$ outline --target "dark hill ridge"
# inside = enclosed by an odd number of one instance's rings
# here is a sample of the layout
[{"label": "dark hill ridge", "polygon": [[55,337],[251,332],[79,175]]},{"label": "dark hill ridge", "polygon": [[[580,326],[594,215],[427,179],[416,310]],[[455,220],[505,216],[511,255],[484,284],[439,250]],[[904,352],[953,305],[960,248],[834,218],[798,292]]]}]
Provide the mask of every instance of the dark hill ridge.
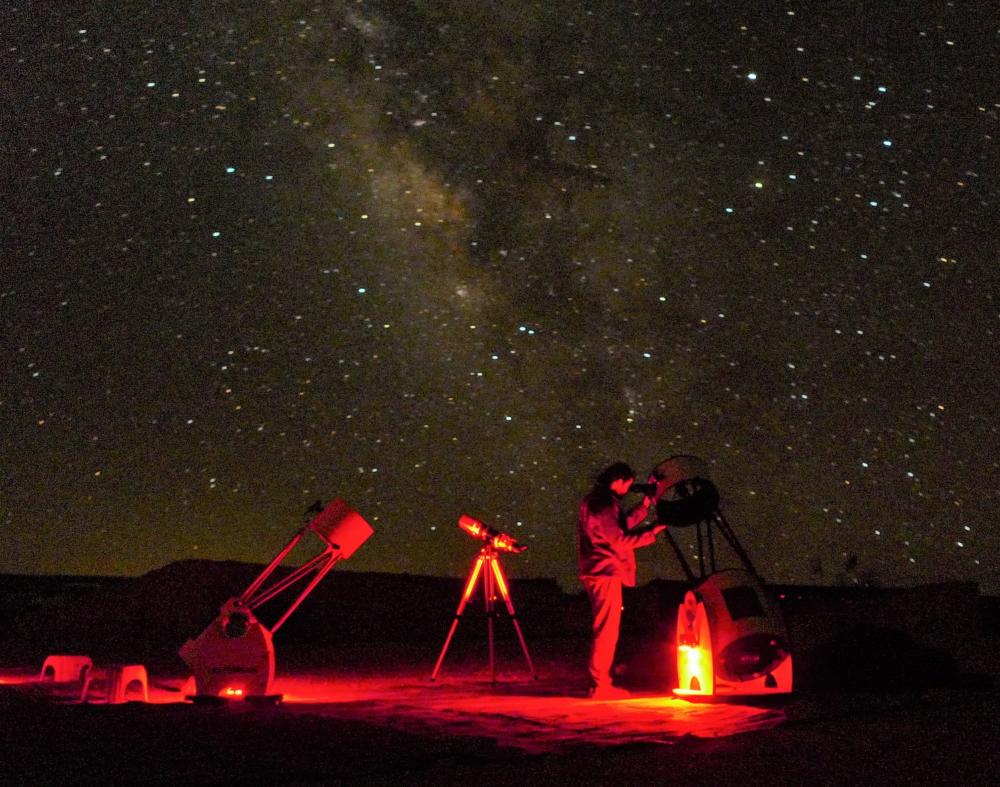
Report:
[{"label": "dark hill ridge", "polygon": [[[775,587],[785,611],[795,653],[798,685],[822,688],[936,684],[967,672],[996,674],[996,599],[983,598],[971,582],[898,589]],[[48,652],[86,652],[101,660],[133,660],[177,670],[176,648],[211,622],[222,602],[244,590],[263,568],[254,564],[193,560],[172,563],[136,578],[0,576],[0,662],[23,667],[40,662]],[[452,619],[464,584],[464,578],[333,570],[275,636],[280,664],[297,661],[306,666],[317,648],[337,653],[337,663],[369,659],[372,653],[410,653],[413,659],[430,665]],[[512,578],[512,596],[527,639],[544,663],[546,656],[583,663],[590,619],[584,595],[564,593],[554,580]],[[671,679],[663,670],[663,644],[672,642],[676,609],[686,589],[686,583],[658,580],[626,592],[626,613],[619,658],[633,674],[658,682]],[[470,604],[454,646],[456,659],[484,656],[485,629],[478,605]],[[291,590],[257,611],[265,624],[273,623],[295,596]],[[509,646],[512,636],[501,620],[497,641]]]},{"label": "dark hill ridge", "polygon": [[[192,560],[173,563],[135,578],[0,577],[0,609],[7,624],[0,636],[0,653],[33,659],[54,650],[83,650],[110,658],[157,661],[165,653],[172,654],[184,640],[199,633],[215,616],[224,600],[241,593],[264,568],[256,564]],[[292,615],[277,635],[282,647],[301,645],[345,646],[349,645],[440,641],[452,619],[465,582],[462,578],[333,570]],[[588,614],[583,597],[564,594],[553,579],[515,579],[512,594],[520,618],[536,637],[585,635]],[[295,598],[296,585],[256,611],[264,623],[270,626]],[[469,604],[469,624],[463,627],[463,637],[480,638],[485,632],[475,619],[480,608]],[[276,570],[272,582],[288,574],[291,569]]]}]

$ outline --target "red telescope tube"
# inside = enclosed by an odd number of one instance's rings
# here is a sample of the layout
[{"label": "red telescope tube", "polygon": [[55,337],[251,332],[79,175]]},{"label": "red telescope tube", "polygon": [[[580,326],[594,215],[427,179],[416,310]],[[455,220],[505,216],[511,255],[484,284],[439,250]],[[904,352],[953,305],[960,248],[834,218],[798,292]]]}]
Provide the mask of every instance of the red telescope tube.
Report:
[{"label": "red telescope tube", "polygon": [[458,521],[458,526],[472,537],[489,543],[491,547],[498,551],[519,553],[526,550],[528,546],[520,544],[510,535],[496,530],[482,522],[468,515],[463,514]]}]

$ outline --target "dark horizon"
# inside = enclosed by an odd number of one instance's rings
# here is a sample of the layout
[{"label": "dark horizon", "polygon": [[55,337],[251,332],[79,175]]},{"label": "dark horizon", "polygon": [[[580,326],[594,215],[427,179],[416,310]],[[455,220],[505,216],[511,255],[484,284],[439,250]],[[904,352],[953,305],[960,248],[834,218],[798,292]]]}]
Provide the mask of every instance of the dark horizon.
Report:
[{"label": "dark horizon", "polygon": [[[975,585],[980,597],[990,600],[1000,600],[1000,593],[990,592],[973,580],[942,580],[937,582],[903,585],[881,586],[857,584],[766,583],[766,587],[773,591],[784,592],[795,590],[824,592],[830,591],[885,593],[928,588],[940,585]],[[34,574],[0,573],[0,592],[3,592],[3,583],[9,580],[52,580],[92,582],[107,581],[116,582],[138,579],[164,570],[174,565],[184,563],[230,563],[248,567],[263,568],[267,562],[258,563],[232,560],[211,560],[203,558],[185,558],[167,563],[140,574]],[[353,569],[339,564],[334,571],[341,573],[394,576],[411,576],[416,578],[450,580],[463,583],[467,580],[467,575],[393,572]],[[551,582],[556,584],[562,594],[579,595],[584,592],[580,583],[566,585],[554,576],[511,576],[514,589],[520,581]],[[647,576],[639,581],[636,587],[627,592],[636,592],[648,585],[659,582],[675,585],[690,586],[690,582],[682,577]],[[296,566],[290,565],[286,569],[291,569]]]}]

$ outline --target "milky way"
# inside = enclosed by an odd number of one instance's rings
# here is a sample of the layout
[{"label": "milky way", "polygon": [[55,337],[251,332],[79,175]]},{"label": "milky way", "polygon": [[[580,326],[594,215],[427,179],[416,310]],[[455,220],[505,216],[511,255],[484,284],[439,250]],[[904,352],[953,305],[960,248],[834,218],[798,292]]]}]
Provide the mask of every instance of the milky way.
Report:
[{"label": "milky way", "polygon": [[[0,298],[3,331],[1,572],[138,573],[186,557],[265,562],[294,530],[310,502],[342,495],[372,522],[377,536],[351,559],[350,569],[461,575],[476,548],[454,525],[462,512],[477,516],[531,546],[507,566],[512,576],[550,576],[574,587],[576,506],[594,471],[618,458],[644,471],[672,453],[695,453],[710,462],[728,516],[764,575],[775,582],[893,586],[962,578],[998,591],[997,290],[998,19],[991,3],[801,2],[311,2],[5,4],[3,14],[4,251]],[[665,546],[641,554],[641,580],[680,575]]]}]

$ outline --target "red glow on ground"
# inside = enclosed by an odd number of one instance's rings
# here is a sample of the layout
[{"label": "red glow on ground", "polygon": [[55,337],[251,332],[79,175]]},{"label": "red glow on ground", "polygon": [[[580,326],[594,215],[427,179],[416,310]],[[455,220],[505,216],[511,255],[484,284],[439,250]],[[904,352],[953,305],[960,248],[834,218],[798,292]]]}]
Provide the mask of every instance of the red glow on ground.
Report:
[{"label": "red glow on ground", "polygon": [[[391,678],[350,678],[319,673],[280,677],[275,682],[275,691],[284,695],[284,702],[270,713],[303,714],[368,723],[421,735],[488,738],[499,744],[534,753],[565,751],[581,745],[604,747],[637,742],[669,742],[685,735],[705,738],[726,736],[778,726],[785,718],[782,710],[727,704],[694,704],[672,696],[646,694],[615,701],[594,701],[581,696],[568,696],[564,681],[509,680],[492,686],[485,677],[450,678],[431,684],[424,674]],[[38,683],[36,673],[0,674],[5,691],[17,691],[56,702],[79,703],[79,689],[66,684]],[[151,674],[149,684],[150,704],[185,703],[190,685],[182,678],[161,678]],[[230,687],[232,700],[244,712],[251,712],[239,687]]]},{"label": "red glow on ground", "polygon": [[610,746],[633,742],[664,742],[686,735],[704,738],[725,736],[777,726],[784,720],[783,711],[731,704],[694,704],[670,695],[640,695],[617,701],[594,701],[581,696],[567,696],[561,686],[529,681],[496,685],[493,689],[486,680],[458,679],[434,683],[383,679],[341,680],[302,676],[276,680],[276,690],[284,694],[288,712],[300,712],[340,718],[353,718],[415,733],[462,737],[473,736],[495,739],[498,744],[536,753],[557,751],[580,745]]},{"label": "red glow on ground", "polygon": [[26,670],[14,670],[6,671],[0,675],[0,685],[15,686],[37,682],[38,678],[38,670],[34,669],[30,671]]}]

